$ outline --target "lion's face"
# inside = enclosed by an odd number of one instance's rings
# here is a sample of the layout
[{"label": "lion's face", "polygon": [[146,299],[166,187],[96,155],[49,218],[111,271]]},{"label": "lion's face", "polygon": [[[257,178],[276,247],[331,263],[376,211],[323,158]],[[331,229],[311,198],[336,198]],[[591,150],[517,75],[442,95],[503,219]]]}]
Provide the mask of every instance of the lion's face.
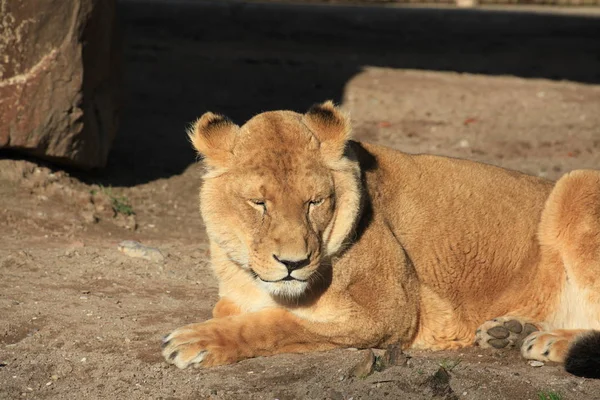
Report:
[{"label": "lion's face", "polygon": [[[319,134],[332,126],[347,129],[333,105],[330,110],[322,109],[311,121],[304,115],[288,112],[271,112],[258,115],[240,128],[211,113],[203,131],[199,126],[207,114],[198,121],[191,137],[199,151],[205,155],[209,168],[201,193],[201,211],[210,237],[223,251],[224,256],[254,277],[264,289],[275,296],[298,297],[319,277],[318,267],[330,256],[336,252],[353,226],[357,215],[360,194],[358,188],[358,171],[356,165],[342,156],[346,132],[341,132],[341,143],[325,145]],[[205,145],[214,145],[215,137],[226,141],[219,144],[219,152],[211,152]],[[340,212],[341,207],[352,212]]]}]

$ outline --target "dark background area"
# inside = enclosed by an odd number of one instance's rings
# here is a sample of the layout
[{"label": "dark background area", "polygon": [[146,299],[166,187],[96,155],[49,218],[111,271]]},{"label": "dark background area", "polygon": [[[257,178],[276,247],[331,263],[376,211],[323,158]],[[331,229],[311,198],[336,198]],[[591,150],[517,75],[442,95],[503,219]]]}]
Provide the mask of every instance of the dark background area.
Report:
[{"label": "dark background area", "polygon": [[265,4],[232,2],[126,0],[118,3],[118,11],[123,34],[125,104],[121,125],[105,170],[86,175],[83,179],[118,186],[129,186],[179,174],[196,159],[185,135],[186,126],[207,110],[224,113],[240,124],[258,112],[274,109],[306,110],[313,103],[327,99],[341,101],[346,83],[366,65],[438,71],[451,71],[491,75],[504,75],[595,83],[600,82],[600,24],[597,18],[573,15],[475,10],[421,8],[398,8],[367,6]]}]

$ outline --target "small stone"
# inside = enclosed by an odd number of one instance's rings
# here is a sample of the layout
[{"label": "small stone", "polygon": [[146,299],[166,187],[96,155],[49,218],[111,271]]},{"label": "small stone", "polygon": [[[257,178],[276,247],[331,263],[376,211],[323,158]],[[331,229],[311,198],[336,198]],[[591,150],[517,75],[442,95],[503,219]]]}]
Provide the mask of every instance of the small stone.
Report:
[{"label": "small stone", "polygon": [[450,375],[444,367],[440,367],[436,373],[428,378],[423,384],[432,392],[433,397],[439,397],[450,400],[454,400],[458,398],[453,391],[449,383],[451,379]]},{"label": "small stone", "polygon": [[529,365],[533,367],[541,367],[545,365],[545,363],[540,361],[534,360],[532,360],[528,362]]},{"label": "small stone", "polygon": [[58,376],[57,375],[53,375],[52,374],[51,379],[55,381],[58,380]]},{"label": "small stone", "polygon": [[384,369],[391,366],[406,365],[410,357],[406,356],[402,351],[400,342],[393,344],[389,344],[382,358],[382,365]]},{"label": "small stone", "polygon": [[122,242],[118,245],[118,250],[131,257],[136,258],[140,258],[155,262],[160,262],[164,261],[164,256],[161,251],[156,248],[151,247],[143,245],[141,243],[134,241],[127,240]]},{"label": "small stone", "polygon": [[365,378],[373,373],[376,359],[374,354],[372,350],[368,349],[365,353],[365,357],[354,366],[350,371],[349,375],[355,377],[361,378]]}]

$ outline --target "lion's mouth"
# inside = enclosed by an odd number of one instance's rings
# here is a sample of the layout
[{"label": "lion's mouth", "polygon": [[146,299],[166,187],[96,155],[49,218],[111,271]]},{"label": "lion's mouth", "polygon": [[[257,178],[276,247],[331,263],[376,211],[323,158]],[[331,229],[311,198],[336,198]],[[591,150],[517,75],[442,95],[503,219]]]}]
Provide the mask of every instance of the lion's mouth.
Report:
[{"label": "lion's mouth", "polygon": [[253,277],[267,283],[290,282],[289,281],[307,282],[307,280],[306,280],[295,278],[289,274],[285,277],[281,279],[277,280],[268,280],[264,279],[257,273],[252,269],[249,269],[250,272]]}]

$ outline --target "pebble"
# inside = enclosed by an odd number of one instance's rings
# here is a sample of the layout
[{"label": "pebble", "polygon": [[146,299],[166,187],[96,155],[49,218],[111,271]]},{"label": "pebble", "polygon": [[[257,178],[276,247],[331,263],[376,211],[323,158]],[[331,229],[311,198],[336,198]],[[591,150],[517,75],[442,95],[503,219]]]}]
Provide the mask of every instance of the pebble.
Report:
[{"label": "pebble", "polygon": [[528,362],[529,365],[533,367],[541,367],[545,365],[545,363],[540,361],[534,360],[532,360]]},{"label": "pebble", "polygon": [[155,262],[160,262],[164,261],[164,256],[159,249],[143,245],[135,241],[127,240],[121,242],[118,246],[118,250],[127,255],[134,258],[140,258]]},{"label": "pebble", "polygon": [[402,353],[400,342],[395,344],[388,345],[388,346],[385,352],[382,357],[382,363],[381,368],[384,369],[391,366],[398,366],[398,365],[402,366],[407,364],[409,357]]},{"label": "pebble", "polygon": [[374,354],[372,350],[368,349],[365,353],[364,358],[354,366],[351,370],[349,374],[351,376],[360,378],[364,378],[372,374],[375,368],[375,363],[376,359]]}]

